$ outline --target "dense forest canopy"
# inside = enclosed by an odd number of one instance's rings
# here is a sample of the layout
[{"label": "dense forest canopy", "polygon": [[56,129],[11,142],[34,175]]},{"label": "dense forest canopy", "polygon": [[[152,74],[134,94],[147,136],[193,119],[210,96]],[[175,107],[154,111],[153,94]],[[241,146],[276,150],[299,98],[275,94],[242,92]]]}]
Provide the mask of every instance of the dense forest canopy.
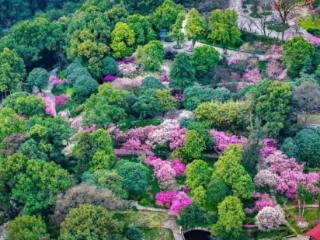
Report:
[{"label": "dense forest canopy", "polygon": [[319,1],[308,2],[297,0],[232,0],[228,1],[130,0],[58,0],[0,1],[0,240],[176,240],[192,229],[202,227],[206,234],[222,240],[277,239],[305,234],[319,222],[320,180],[320,18]]}]

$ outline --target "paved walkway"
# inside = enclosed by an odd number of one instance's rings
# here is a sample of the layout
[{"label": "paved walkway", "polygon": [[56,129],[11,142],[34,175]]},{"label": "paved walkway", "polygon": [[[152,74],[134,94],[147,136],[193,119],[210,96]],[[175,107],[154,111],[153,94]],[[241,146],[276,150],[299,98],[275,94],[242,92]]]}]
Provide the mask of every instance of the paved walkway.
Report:
[{"label": "paved walkway", "polygon": [[[229,0],[229,7],[235,10],[238,14],[238,24],[239,28],[249,32],[255,33],[259,35],[264,35],[262,24],[262,23],[259,18],[253,18],[249,16],[250,12],[246,13],[243,11],[242,6],[242,1],[244,0]],[[293,36],[297,34],[304,34],[307,32],[299,27],[296,23],[296,19],[289,19],[288,21],[289,29],[285,31],[283,39],[286,40],[290,39]],[[282,33],[280,32],[273,31],[266,28],[265,31],[266,31],[265,35],[272,38],[276,38],[282,40]],[[267,21],[278,19],[278,13],[277,13],[273,10],[272,14],[265,19]],[[300,13],[305,11],[300,11],[300,9],[299,8]],[[304,7],[303,10],[305,10]]]}]

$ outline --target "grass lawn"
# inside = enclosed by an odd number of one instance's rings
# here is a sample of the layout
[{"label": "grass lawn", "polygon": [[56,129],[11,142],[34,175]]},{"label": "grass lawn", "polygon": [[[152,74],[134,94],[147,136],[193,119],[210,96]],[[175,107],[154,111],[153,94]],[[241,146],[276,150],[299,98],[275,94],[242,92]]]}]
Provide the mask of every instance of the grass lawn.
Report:
[{"label": "grass lawn", "polygon": [[162,212],[158,212],[138,211],[129,210],[127,211],[115,211],[113,212],[116,219],[120,221],[124,221],[135,225],[139,227],[143,231],[145,240],[173,240],[173,235],[171,231],[167,229],[161,228],[161,222],[168,218],[167,214]]},{"label": "grass lawn", "polygon": [[144,234],[144,239],[147,240],[171,240],[173,239],[173,235],[171,231],[167,229],[164,229],[154,228],[152,229],[142,229]]},{"label": "grass lawn", "polygon": [[296,224],[295,218],[298,216],[298,209],[290,209],[285,211],[286,213],[286,218],[291,226],[300,234],[312,228],[315,224],[320,218],[320,210],[316,208],[306,208],[305,211],[304,216],[305,220],[309,223],[309,227],[306,230],[302,231]]}]

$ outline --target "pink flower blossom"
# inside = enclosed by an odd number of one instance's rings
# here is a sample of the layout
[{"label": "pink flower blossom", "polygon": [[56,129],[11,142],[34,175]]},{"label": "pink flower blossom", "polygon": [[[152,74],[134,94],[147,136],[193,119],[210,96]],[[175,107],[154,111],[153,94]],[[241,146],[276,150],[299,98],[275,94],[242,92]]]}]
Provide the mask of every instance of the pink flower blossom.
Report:
[{"label": "pink flower blossom", "polygon": [[182,177],[183,175],[184,177],[186,166],[186,165],[179,160],[177,158],[175,161],[174,159],[171,163],[171,165],[174,170],[176,174],[176,176]]},{"label": "pink flower blossom", "polygon": [[275,206],[275,202],[274,200],[270,198],[269,194],[263,193],[265,194],[261,194],[258,198],[255,203],[255,210],[258,211],[262,210],[265,207],[273,207]]},{"label": "pink flower blossom", "polygon": [[158,192],[156,196],[156,204],[159,206],[165,206],[169,207],[169,213],[178,216],[181,212],[182,209],[192,204],[192,199],[184,192]]},{"label": "pink flower blossom", "polygon": [[103,77],[102,80],[104,82],[112,82],[116,80],[117,78],[117,76],[111,75],[107,75]]},{"label": "pink flower blossom", "polygon": [[55,75],[51,75],[49,79],[49,82],[54,85],[58,85],[64,83],[65,81],[61,79],[60,79]]},{"label": "pink flower blossom", "polygon": [[261,210],[258,214],[255,219],[256,224],[261,231],[269,231],[277,229],[283,224],[286,222],[284,213],[280,206],[275,206],[277,207],[266,207]]},{"label": "pink flower blossom", "polygon": [[254,84],[262,80],[262,77],[260,72],[258,68],[254,68],[254,69],[249,70],[245,70],[247,71],[245,72],[243,77],[245,81],[251,84]]},{"label": "pink flower blossom", "polygon": [[55,102],[54,98],[53,98],[49,96],[45,96],[43,99],[45,103],[45,112],[47,115],[56,116],[57,112],[56,114],[55,103]]},{"label": "pink flower blossom", "polygon": [[182,146],[183,145],[186,132],[186,130],[187,129],[178,127],[173,129],[172,129],[169,134],[169,145],[170,149],[174,149]]},{"label": "pink flower blossom", "polygon": [[55,96],[55,102],[57,106],[65,106],[67,103],[69,97],[65,94],[60,94],[62,95]]},{"label": "pink flower blossom", "polygon": [[270,138],[264,138],[262,141],[262,146],[260,150],[260,155],[265,158],[266,157],[272,153],[277,150],[277,143],[274,139]]},{"label": "pink flower blossom", "polygon": [[226,149],[228,145],[233,144],[239,144],[243,146],[247,143],[247,139],[243,137],[240,137],[233,135],[230,136],[226,134],[222,131],[218,131],[213,129],[213,130],[210,131],[210,135],[215,139],[215,150],[219,153],[223,152]]},{"label": "pink flower blossom", "polygon": [[320,46],[320,38],[310,34],[306,34],[305,33],[304,38],[310,42],[312,44],[318,46]]}]

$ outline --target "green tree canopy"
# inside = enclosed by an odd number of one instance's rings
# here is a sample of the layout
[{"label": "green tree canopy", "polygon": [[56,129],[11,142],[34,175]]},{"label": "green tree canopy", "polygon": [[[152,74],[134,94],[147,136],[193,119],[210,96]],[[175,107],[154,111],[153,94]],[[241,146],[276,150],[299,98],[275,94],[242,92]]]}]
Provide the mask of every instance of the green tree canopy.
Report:
[{"label": "green tree canopy", "polygon": [[291,89],[289,84],[277,81],[263,80],[259,84],[255,86],[252,90],[254,97],[254,112],[256,117],[261,120],[262,125],[270,136],[274,137],[278,136],[280,130],[284,127],[284,123],[287,115],[289,111],[292,93]]},{"label": "green tree canopy", "polygon": [[124,160],[123,160],[119,162],[118,163],[116,167],[116,171],[124,180],[124,186],[125,190],[129,192],[129,197],[132,198],[138,197],[143,195],[149,185],[150,179],[150,173],[148,168],[140,163],[131,162]]},{"label": "green tree canopy", "polygon": [[67,30],[67,55],[70,60],[80,59],[83,64],[87,65],[90,72],[95,77],[100,77],[101,73],[101,61],[106,54],[108,53],[109,49],[108,44],[110,43],[111,35],[111,25],[108,17],[106,12],[104,12],[95,5],[91,5],[85,8],[82,8],[75,13],[72,17]]},{"label": "green tree canopy", "polygon": [[138,54],[137,58],[139,65],[141,65],[145,71],[157,71],[160,69],[164,56],[164,48],[161,42],[159,41],[153,40],[143,46],[139,46],[138,49]]},{"label": "green tree canopy", "polygon": [[36,87],[40,90],[45,89],[43,88],[47,87],[49,80],[49,74],[47,70],[43,68],[34,68],[29,74],[27,79],[27,83],[29,87],[29,88]]},{"label": "green tree canopy", "polygon": [[16,113],[27,116],[40,115],[44,113],[44,103],[42,99],[40,97],[32,95],[26,92],[15,92],[7,97],[2,103],[3,107],[7,107],[13,109]]},{"label": "green tree canopy", "polygon": [[131,28],[130,29],[129,25],[123,22],[118,22],[115,26],[114,30],[112,31],[111,36],[112,40],[111,47],[113,51],[113,57],[117,59],[120,59],[131,55],[134,51],[135,38],[135,34]]},{"label": "green tree canopy", "polygon": [[123,231],[123,224],[115,219],[111,213],[103,207],[88,204],[84,204],[76,208],[71,209],[64,221],[61,225],[60,234],[59,240],[69,240],[73,239],[92,240],[107,240],[120,239]]},{"label": "green tree canopy", "polygon": [[310,59],[312,59],[315,53],[315,47],[310,43],[308,41],[301,37],[294,37],[294,38],[286,42],[283,47],[284,50],[283,55],[283,61],[285,65],[293,76],[297,76],[297,75],[304,65],[305,61],[309,58]]},{"label": "green tree canopy", "polygon": [[186,26],[186,30],[188,38],[192,40],[194,46],[196,41],[201,39],[205,37],[206,29],[206,21],[205,19],[199,12],[196,8],[192,8],[188,13],[187,17]]},{"label": "green tree canopy", "polygon": [[235,10],[229,9],[223,10],[217,9],[212,12],[209,21],[208,25],[209,29],[209,33],[208,38],[212,41],[220,44],[225,48],[229,46],[234,46],[240,39],[240,31],[237,24],[237,14]]},{"label": "green tree canopy", "polygon": [[218,211],[219,219],[217,223],[213,225],[212,230],[213,234],[225,240],[230,239],[240,239],[242,228],[243,223],[245,216],[241,202],[238,198],[233,196],[229,196],[224,199],[218,206]]},{"label": "green tree canopy", "polygon": [[209,46],[201,46],[194,48],[191,58],[192,65],[193,65],[195,69],[196,80],[203,84],[208,84],[209,82],[209,75],[211,70],[216,69],[214,68],[218,65],[219,59],[219,53],[213,48]]},{"label": "green tree canopy", "polygon": [[113,88],[111,84],[106,83],[100,86],[99,85],[98,93],[94,95],[87,99],[84,105],[85,112],[84,113],[84,124],[88,125],[93,124],[99,127],[107,126],[112,123],[118,123],[124,120],[126,116],[126,112],[128,92],[124,90]]},{"label": "green tree canopy", "polygon": [[175,22],[179,13],[183,10],[183,6],[179,4],[175,4],[173,0],[164,0],[164,2],[157,8],[155,10],[152,15],[152,21],[158,31],[159,30],[164,29],[169,30],[172,28],[171,27]]},{"label": "green tree canopy", "polygon": [[170,69],[170,86],[175,89],[182,91],[186,88],[192,85],[195,80],[195,70],[188,55],[185,53],[181,53],[176,56],[176,57]]},{"label": "green tree canopy", "polygon": [[22,86],[22,83],[26,75],[26,71],[24,62],[22,58],[18,56],[15,52],[7,48],[4,48],[2,52],[0,52],[0,92],[3,93],[8,93],[20,90]]},{"label": "green tree canopy", "polygon": [[188,164],[185,172],[186,178],[186,182],[187,186],[191,189],[191,192],[195,189],[200,186],[206,186],[209,182],[211,178],[213,170],[208,163],[207,163],[202,160],[195,160]]},{"label": "green tree canopy", "polygon": [[72,151],[72,155],[77,161],[77,172],[79,176],[83,173],[89,170],[92,173],[98,170],[103,170],[101,169],[107,170],[112,168],[115,162],[115,156],[112,141],[107,131],[100,129],[90,133],[80,133],[77,138],[77,142]]},{"label": "green tree canopy", "polygon": [[191,111],[196,109],[201,103],[213,101],[221,102],[225,102],[231,98],[231,93],[228,89],[224,88],[218,88],[214,89],[209,87],[197,86],[192,86],[185,89],[183,97],[183,105],[186,109],[191,110]]},{"label": "green tree canopy", "polygon": [[128,16],[126,21],[129,26],[133,31],[135,34],[135,41],[137,45],[144,45],[148,43],[148,42],[156,39],[156,35],[152,27],[150,20],[146,17],[138,14]]},{"label": "green tree canopy", "polygon": [[243,150],[242,150],[240,145],[229,145],[222,155],[219,158],[215,165],[214,175],[222,180],[231,188],[234,195],[242,199],[250,199],[254,190],[254,184],[250,176],[243,166],[242,166],[240,162],[243,154]]},{"label": "green tree canopy", "polygon": [[18,216],[13,220],[8,223],[8,227],[6,235],[6,240],[27,240],[44,239],[48,237],[46,225],[43,220],[39,217],[35,216],[29,216],[23,215],[25,216]]},{"label": "green tree canopy", "polygon": [[11,28],[9,34],[8,34],[0,40],[0,49],[2,50],[6,47],[16,52],[20,56],[24,59],[25,64],[29,67],[38,61],[42,60],[46,57],[45,52],[51,52],[50,57],[51,62],[52,60],[52,53],[57,52],[61,49],[64,41],[64,37],[62,25],[56,21],[51,22],[43,17],[39,17],[34,19],[20,22]]},{"label": "green tree canopy", "polygon": [[176,149],[173,153],[175,155],[179,157],[185,162],[189,162],[195,159],[198,159],[202,157],[202,152],[206,149],[206,145],[205,140],[202,134],[201,135],[198,131],[191,129],[193,130],[188,130],[185,136],[184,143],[182,147]]},{"label": "green tree canopy", "polygon": [[12,192],[12,199],[23,205],[23,212],[27,214],[38,213],[42,212],[49,207],[52,207],[55,203],[57,194],[65,191],[73,185],[73,182],[67,171],[63,169],[59,166],[51,162],[49,163],[42,160],[28,160],[25,172],[18,174],[17,181],[13,187]]}]

